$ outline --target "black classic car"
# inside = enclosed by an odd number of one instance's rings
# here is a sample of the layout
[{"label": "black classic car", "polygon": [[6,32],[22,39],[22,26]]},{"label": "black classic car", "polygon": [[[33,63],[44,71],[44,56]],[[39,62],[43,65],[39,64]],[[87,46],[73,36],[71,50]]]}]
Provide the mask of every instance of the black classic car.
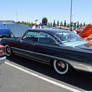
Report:
[{"label": "black classic car", "polygon": [[36,61],[43,63],[52,65],[55,71],[59,74],[63,75],[69,73],[70,69],[72,68],[85,71],[92,72],[92,44],[89,43],[83,40],[75,33],[68,30],[61,30],[53,29],[55,30],[49,29],[50,30],[42,29],[33,29],[26,31],[22,37],[2,38],[1,43],[2,44],[6,46],[6,50],[7,56],[9,56],[13,54],[16,54],[22,56],[26,58],[33,59]]}]

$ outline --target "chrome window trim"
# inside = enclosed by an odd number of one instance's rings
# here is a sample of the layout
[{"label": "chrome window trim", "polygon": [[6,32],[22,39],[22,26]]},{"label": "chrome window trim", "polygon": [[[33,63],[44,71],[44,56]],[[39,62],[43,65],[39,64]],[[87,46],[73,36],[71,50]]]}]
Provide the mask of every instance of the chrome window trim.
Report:
[{"label": "chrome window trim", "polygon": [[[49,35],[51,39],[52,38],[54,42],[55,40],[55,43],[59,45],[59,44],[53,36],[45,32],[39,32],[42,33]],[[39,44],[39,40],[38,38],[38,42]],[[49,44],[47,45],[51,45],[53,44]],[[46,43],[41,43],[44,44]]]},{"label": "chrome window trim", "polygon": [[[45,32],[39,32],[40,33],[43,33],[50,36],[53,40],[53,42],[54,40],[56,44],[59,45],[59,42],[51,35]],[[23,41],[23,39],[28,32],[34,32],[38,33],[38,32],[38,31],[29,31],[27,32],[23,35],[22,39]],[[38,44],[39,42],[39,37],[37,42]],[[40,44],[44,44],[46,43],[42,43]],[[50,44],[48,45],[52,45],[54,44]]]}]

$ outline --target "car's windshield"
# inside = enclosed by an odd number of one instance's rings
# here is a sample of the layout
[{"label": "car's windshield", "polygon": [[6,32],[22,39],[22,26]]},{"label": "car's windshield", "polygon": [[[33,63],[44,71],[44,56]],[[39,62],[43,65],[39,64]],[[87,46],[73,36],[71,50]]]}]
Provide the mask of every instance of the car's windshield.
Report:
[{"label": "car's windshield", "polygon": [[55,34],[57,35],[55,36],[59,37],[59,38],[62,42],[63,43],[70,42],[79,41],[83,41],[83,39],[79,37],[80,36],[73,32],[60,32]]}]

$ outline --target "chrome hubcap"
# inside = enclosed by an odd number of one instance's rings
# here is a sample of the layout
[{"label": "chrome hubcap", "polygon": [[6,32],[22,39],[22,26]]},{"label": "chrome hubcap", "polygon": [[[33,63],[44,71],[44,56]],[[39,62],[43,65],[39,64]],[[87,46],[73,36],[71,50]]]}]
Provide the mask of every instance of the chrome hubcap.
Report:
[{"label": "chrome hubcap", "polygon": [[67,73],[68,72],[68,68],[69,68],[68,64],[62,61],[59,61],[55,60],[54,63],[54,68],[56,72],[62,75]]},{"label": "chrome hubcap", "polygon": [[65,64],[61,62],[56,65],[60,66],[58,67],[65,68]]}]

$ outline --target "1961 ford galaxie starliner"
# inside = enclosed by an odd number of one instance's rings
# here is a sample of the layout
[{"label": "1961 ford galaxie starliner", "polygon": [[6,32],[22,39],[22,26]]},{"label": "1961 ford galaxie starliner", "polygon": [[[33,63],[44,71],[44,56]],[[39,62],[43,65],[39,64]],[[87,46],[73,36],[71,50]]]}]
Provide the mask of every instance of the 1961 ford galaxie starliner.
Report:
[{"label": "1961 ford galaxie starliner", "polygon": [[2,39],[1,43],[6,46],[6,50],[7,56],[9,56],[14,53],[15,54],[22,56],[26,58],[33,59],[36,61],[42,62],[43,63],[52,65],[55,71],[59,74],[63,75],[69,73],[69,69],[70,70],[72,66],[72,68],[85,71],[92,72],[92,44],[89,43],[83,40],[75,33],[68,30],[61,30],[53,29],[55,30],[49,29],[33,29],[26,31],[22,37],[16,37],[6,38]]}]

